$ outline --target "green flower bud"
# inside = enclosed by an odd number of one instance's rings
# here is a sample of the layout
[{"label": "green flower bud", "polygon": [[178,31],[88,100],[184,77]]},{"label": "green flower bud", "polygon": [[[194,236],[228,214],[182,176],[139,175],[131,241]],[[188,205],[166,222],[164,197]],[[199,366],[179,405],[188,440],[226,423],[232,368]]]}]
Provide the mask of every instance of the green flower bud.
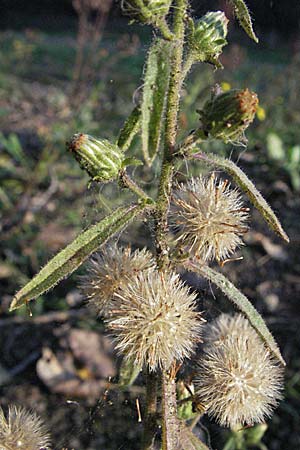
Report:
[{"label": "green flower bud", "polygon": [[225,143],[239,140],[242,136],[247,127],[251,124],[254,119],[258,105],[258,98],[256,94],[248,89],[242,90],[230,90],[226,92],[215,95],[212,99],[206,102],[202,111],[200,111],[200,119],[202,123],[202,126],[198,133],[202,136],[210,137],[223,140]]},{"label": "green flower bud", "polygon": [[190,24],[189,45],[192,52],[197,60],[209,62],[219,65],[218,60],[218,56],[221,54],[223,46],[227,44],[226,40],[228,20],[224,13],[220,11],[215,12],[209,12],[199,19],[196,23],[192,22]]},{"label": "green flower bud", "polygon": [[135,19],[143,23],[152,24],[156,24],[157,20],[163,18],[168,14],[171,4],[171,0],[123,0],[122,5],[123,11],[134,19]]},{"label": "green flower bud", "polygon": [[120,170],[123,167],[124,155],[117,145],[111,143],[107,140],[103,139],[95,139],[94,137],[84,134],[75,134],[67,144],[68,149],[72,152],[79,163],[82,169],[87,171],[93,181],[107,182],[117,178]]}]

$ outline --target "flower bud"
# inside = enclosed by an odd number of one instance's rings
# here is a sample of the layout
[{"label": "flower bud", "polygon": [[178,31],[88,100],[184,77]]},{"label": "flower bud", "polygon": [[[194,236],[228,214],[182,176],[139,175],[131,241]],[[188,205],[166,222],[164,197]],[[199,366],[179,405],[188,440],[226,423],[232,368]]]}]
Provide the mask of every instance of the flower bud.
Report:
[{"label": "flower bud", "polygon": [[107,140],[103,139],[95,139],[94,137],[84,134],[75,134],[71,140],[67,144],[68,149],[73,152],[76,159],[79,163],[82,169],[87,171],[93,181],[107,182],[116,179],[122,166],[124,159],[124,155],[117,145],[111,143]]},{"label": "flower bud", "polygon": [[171,3],[171,0],[124,0],[122,4],[123,10],[126,14],[130,15],[133,18],[143,23],[154,24],[156,23],[158,19],[163,18],[167,14],[168,14]]},{"label": "flower bud", "polygon": [[242,137],[243,133],[252,122],[254,119],[258,105],[258,96],[247,88],[243,90],[231,90],[214,96],[211,100],[207,101],[200,113],[200,119],[202,123],[201,133],[213,138],[223,140],[225,143],[235,141]]},{"label": "flower bud", "polygon": [[220,11],[215,12],[209,12],[206,14],[195,23],[191,23],[191,27],[189,39],[190,50],[193,52],[196,59],[201,61],[205,61],[220,65],[217,60],[222,51],[223,46],[227,44],[226,40],[228,20],[224,13]]}]

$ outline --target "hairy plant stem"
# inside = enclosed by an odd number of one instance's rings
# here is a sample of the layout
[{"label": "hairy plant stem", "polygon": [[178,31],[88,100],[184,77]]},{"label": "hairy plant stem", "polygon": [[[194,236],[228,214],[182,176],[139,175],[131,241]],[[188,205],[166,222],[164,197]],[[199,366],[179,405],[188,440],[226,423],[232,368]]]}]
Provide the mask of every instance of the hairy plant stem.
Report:
[{"label": "hairy plant stem", "polygon": [[[169,263],[169,250],[167,240],[168,225],[167,220],[171,193],[172,181],[174,169],[174,152],[176,145],[179,106],[182,83],[182,74],[183,52],[185,29],[185,23],[184,23],[188,0],[176,0],[174,6],[174,11],[173,32],[175,37],[174,44],[171,56],[171,65],[169,85],[166,107],[166,120],[164,152],[157,201],[157,205],[155,215],[155,233],[156,243],[157,263],[159,270],[164,271],[167,267]],[[179,435],[180,431],[177,416],[175,370],[168,371],[162,370],[162,450],[177,450],[179,445]]]},{"label": "hairy plant stem", "polygon": [[162,450],[178,450],[180,442],[179,439],[180,430],[179,423],[177,416],[176,391],[176,384],[175,377],[176,371],[171,370],[169,371],[163,371],[162,376],[162,407],[163,411],[162,426]]},{"label": "hairy plant stem", "polygon": [[121,184],[125,187],[129,189],[138,196],[141,200],[145,201],[145,203],[149,204],[153,204],[155,203],[153,199],[146,194],[143,190],[128,174],[125,169],[124,169],[119,172],[119,180]]},{"label": "hairy plant stem", "polygon": [[163,38],[170,41],[174,39],[174,35],[173,34],[170,30],[166,21],[165,18],[164,18],[157,21],[156,24],[157,29],[159,30],[162,35]]},{"label": "hairy plant stem", "polygon": [[164,152],[160,179],[155,220],[155,234],[156,242],[157,262],[159,269],[163,270],[169,264],[169,250],[166,237],[168,229],[167,222],[167,215],[169,207],[174,166],[173,162],[177,131],[177,122],[182,81],[182,76],[181,72],[182,68],[184,36],[185,30],[184,22],[187,6],[187,0],[176,0],[174,7],[174,17],[173,32],[175,37],[174,41],[174,45],[171,57],[171,66],[169,86],[166,108],[166,122]]}]

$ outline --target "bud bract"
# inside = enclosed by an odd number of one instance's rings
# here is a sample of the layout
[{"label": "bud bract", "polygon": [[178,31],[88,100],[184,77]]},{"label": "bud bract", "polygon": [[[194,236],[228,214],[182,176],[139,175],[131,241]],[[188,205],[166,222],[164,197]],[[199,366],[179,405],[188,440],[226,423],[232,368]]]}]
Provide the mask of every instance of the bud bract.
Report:
[{"label": "bud bract", "polygon": [[154,24],[156,23],[158,19],[162,18],[168,14],[171,3],[171,0],[124,0],[122,4],[123,9],[125,13],[129,15],[133,18],[143,23]]},{"label": "bud bract", "polygon": [[227,44],[226,40],[228,20],[224,13],[220,11],[210,12],[206,14],[195,23],[191,23],[191,26],[189,38],[189,42],[190,48],[196,58],[201,61],[205,61],[218,64],[218,56],[221,54],[223,46]]},{"label": "bud bract", "polygon": [[84,134],[75,134],[71,140],[67,143],[68,149],[72,152],[79,163],[82,169],[87,171],[93,181],[107,182],[116,179],[118,176],[124,160],[124,154],[118,146],[104,139],[95,139],[94,137]]},{"label": "bud bract", "polygon": [[247,127],[251,124],[254,119],[258,105],[258,98],[256,94],[248,89],[242,90],[230,90],[216,95],[210,100],[205,103],[202,111],[200,111],[200,119],[202,123],[201,132],[205,136],[223,140],[225,143],[239,140],[242,136]]}]

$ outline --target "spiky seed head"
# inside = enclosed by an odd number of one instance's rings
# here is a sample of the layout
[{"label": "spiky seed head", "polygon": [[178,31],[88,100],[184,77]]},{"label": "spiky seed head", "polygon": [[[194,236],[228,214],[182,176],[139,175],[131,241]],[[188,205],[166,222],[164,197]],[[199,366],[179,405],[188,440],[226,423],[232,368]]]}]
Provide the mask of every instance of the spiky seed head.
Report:
[{"label": "spiky seed head", "polygon": [[0,410],[0,450],[15,450],[19,449],[26,450],[50,450],[50,441],[48,433],[40,418],[34,413],[27,410],[21,407],[13,406],[9,406],[7,417],[5,415],[1,407]]},{"label": "spiky seed head", "polygon": [[208,341],[204,346],[204,353],[198,364],[198,372],[195,381],[197,397],[206,407],[208,414],[215,418],[221,425],[236,429],[243,425],[251,425],[262,422],[269,416],[281,397],[283,376],[282,369],[272,355],[256,332],[242,315],[237,314],[233,316],[223,314],[206,328]]},{"label": "spiky seed head", "polygon": [[222,49],[227,43],[226,38],[228,30],[228,20],[224,13],[220,11],[213,12],[209,12],[202,17],[195,23],[190,23],[190,31],[188,37],[189,50],[192,52],[195,58],[201,61],[204,61],[219,65],[218,58],[222,51]]},{"label": "spiky seed head", "polygon": [[112,310],[112,317],[109,321],[109,326],[116,336],[117,349],[129,359],[134,359],[137,366],[141,368],[145,364],[153,371],[159,368],[168,369],[174,361],[181,361],[192,353],[195,343],[199,339],[202,322],[201,315],[197,312],[195,303],[196,295],[190,292],[188,287],[183,283],[175,273],[162,273],[156,271],[144,271],[137,274],[129,284],[123,284],[115,295],[118,306],[116,310]]},{"label": "spiky seed head", "polygon": [[92,258],[89,263],[87,274],[81,278],[81,290],[84,296],[88,301],[97,311],[101,315],[106,316],[109,312],[112,306],[111,302],[113,295],[121,285],[131,282],[131,278],[135,276],[140,271],[149,270],[154,268],[155,262],[150,252],[145,249],[132,251],[130,247],[121,248],[116,245],[106,247],[103,251]]},{"label": "spiky seed head", "polygon": [[155,25],[159,19],[163,18],[168,14],[171,4],[171,0],[122,0],[122,8],[124,13],[128,15],[134,19],[139,21],[142,23],[151,24]]},{"label": "spiky seed head", "polygon": [[251,92],[248,88],[241,90],[234,89],[213,95],[212,99],[206,102],[201,112],[200,110],[201,133],[209,137],[222,140],[226,143],[231,142],[238,142],[246,139],[242,136],[247,128],[254,120],[258,105],[258,98],[255,92]]},{"label": "spiky seed head", "polygon": [[105,139],[95,138],[86,134],[75,134],[67,144],[67,147],[72,153],[80,165],[80,167],[88,173],[93,181],[107,182],[117,178],[121,169],[123,166],[124,154],[118,146]]},{"label": "spiky seed head", "polygon": [[193,178],[185,184],[179,185],[172,197],[172,202],[170,216],[171,225],[173,225],[176,235],[176,240],[178,248],[185,250],[192,255],[205,261],[214,260],[221,261],[229,257],[235,250],[235,249],[243,244],[241,237],[247,230],[246,222],[248,218],[247,208],[244,208],[240,194],[236,189],[232,189],[227,180],[217,179],[213,173],[210,178],[204,177]]}]

